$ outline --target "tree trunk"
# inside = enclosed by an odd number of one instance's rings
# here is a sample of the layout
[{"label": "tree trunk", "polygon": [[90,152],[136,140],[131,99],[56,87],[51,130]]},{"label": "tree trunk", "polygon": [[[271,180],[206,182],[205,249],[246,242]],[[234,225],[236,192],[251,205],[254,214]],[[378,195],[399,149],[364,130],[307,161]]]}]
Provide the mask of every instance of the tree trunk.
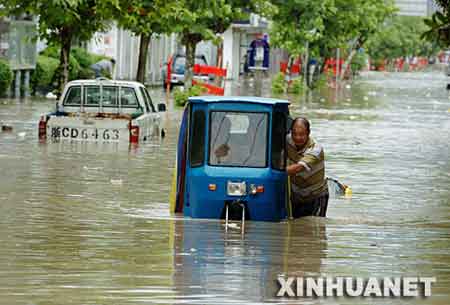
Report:
[{"label": "tree trunk", "polygon": [[343,64],[342,70],[345,76],[346,71],[358,49],[362,46],[365,40],[366,39],[357,38],[351,48],[351,51],[349,55]]},{"label": "tree trunk", "polygon": [[344,78],[345,78],[348,66],[349,66],[352,60],[357,51],[357,49],[352,49],[346,60],[344,62],[342,66],[342,73]]},{"label": "tree trunk", "polygon": [[66,28],[62,28],[60,36],[61,42],[60,59],[60,63],[58,69],[57,83],[58,93],[58,97],[63,91],[64,87],[69,80],[69,70],[70,54],[72,38],[72,34],[70,30]]},{"label": "tree trunk", "polygon": [[193,40],[189,39],[186,43],[186,60],[185,69],[184,86],[185,90],[189,90],[192,86],[193,74],[193,67],[195,63],[195,54],[196,46],[197,42]]},{"label": "tree trunk", "polygon": [[304,64],[304,80],[303,78],[304,85],[304,89],[305,89],[310,85],[308,81],[309,70],[308,66],[309,60],[309,43],[307,40],[305,48],[304,61],[303,66]]},{"label": "tree trunk", "polygon": [[140,37],[140,46],[138,64],[136,79],[139,82],[144,83],[145,79],[146,69],[147,55],[148,57],[148,50],[151,38],[151,34],[146,34],[142,33]]}]

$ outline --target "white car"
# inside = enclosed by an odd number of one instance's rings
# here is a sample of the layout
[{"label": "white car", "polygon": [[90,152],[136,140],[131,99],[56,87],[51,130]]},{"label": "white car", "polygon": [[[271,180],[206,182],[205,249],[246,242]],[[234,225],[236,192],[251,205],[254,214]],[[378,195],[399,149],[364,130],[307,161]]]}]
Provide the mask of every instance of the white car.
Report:
[{"label": "white car", "polygon": [[69,82],[65,87],[62,95],[57,104],[55,112],[42,116],[39,125],[39,139],[51,138],[55,140],[64,139],[92,141],[120,142],[125,141],[132,143],[150,140],[163,134],[161,127],[161,118],[158,111],[165,111],[165,105],[160,103],[156,109],[147,90],[141,83],[129,81],[116,81],[105,79],[97,79],[93,80],[78,80]]}]

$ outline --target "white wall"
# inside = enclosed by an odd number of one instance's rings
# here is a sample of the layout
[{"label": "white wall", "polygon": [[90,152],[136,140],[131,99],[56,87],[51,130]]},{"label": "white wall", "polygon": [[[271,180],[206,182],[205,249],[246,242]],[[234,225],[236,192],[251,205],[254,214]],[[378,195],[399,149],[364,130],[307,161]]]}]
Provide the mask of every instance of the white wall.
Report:
[{"label": "white wall", "polygon": [[[114,79],[133,80],[136,78],[138,59],[140,38],[125,30],[114,27],[106,33],[97,33],[87,46],[90,52],[111,57],[116,60],[116,65]],[[150,84],[158,84],[162,83],[162,70],[163,66],[167,61],[170,55],[183,50],[179,43],[175,34],[169,36],[165,35],[154,35],[150,43],[147,62],[146,77],[146,82]],[[215,65],[217,60],[217,47],[210,42],[202,42],[197,45],[196,53],[205,56],[209,65]]]}]

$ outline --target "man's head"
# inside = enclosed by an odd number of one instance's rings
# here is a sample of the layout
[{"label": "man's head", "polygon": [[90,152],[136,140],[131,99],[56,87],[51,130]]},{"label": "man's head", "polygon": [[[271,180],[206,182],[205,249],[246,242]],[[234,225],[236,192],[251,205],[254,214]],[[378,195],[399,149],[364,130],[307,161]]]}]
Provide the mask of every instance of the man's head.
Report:
[{"label": "man's head", "polygon": [[310,133],[310,124],[309,122],[306,118],[302,117],[297,117],[297,118],[293,120],[291,127],[291,133],[292,139],[295,145],[299,147],[303,147],[308,141]]}]

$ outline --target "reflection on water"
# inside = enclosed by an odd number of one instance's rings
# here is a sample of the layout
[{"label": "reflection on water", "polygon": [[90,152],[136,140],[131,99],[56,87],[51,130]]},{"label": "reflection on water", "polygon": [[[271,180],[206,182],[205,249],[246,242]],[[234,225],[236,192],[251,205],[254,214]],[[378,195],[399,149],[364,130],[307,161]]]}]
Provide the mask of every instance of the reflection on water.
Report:
[{"label": "reflection on water", "polygon": [[[36,132],[38,117],[53,107],[54,101],[0,101],[0,121],[13,127],[12,132],[0,132],[0,304],[133,304],[140,303],[177,304],[186,303],[207,304],[272,302],[290,304],[386,304],[386,299],[276,299],[277,276],[436,276],[437,282],[432,289],[433,297],[424,300],[389,299],[388,304],[447,304],[450,292],[450,254],[450,186],[450,101],[445,90],[445,78],[437,73],[372,74],[338,92],[332,90],[309,96],[306,101],[291,96],[293,115],[303,114],[311,119],[313,136],[326,148],[327,174],[353,187],[353,198],[331,198],[327,219],[307,218],[290,222],[274,223],[248,223],[244,239],[237,230],[225,232],[220,222],[188,219],[168,214],[168,201],[180,111],[169,113],[164,123],[167,131],[165,140],[132,147],[101,143],[64,142],[40,144]],[[249,80],[233,90],[241,94],[253,94]],[[259,89],[266,95],[268,85]]]}]

